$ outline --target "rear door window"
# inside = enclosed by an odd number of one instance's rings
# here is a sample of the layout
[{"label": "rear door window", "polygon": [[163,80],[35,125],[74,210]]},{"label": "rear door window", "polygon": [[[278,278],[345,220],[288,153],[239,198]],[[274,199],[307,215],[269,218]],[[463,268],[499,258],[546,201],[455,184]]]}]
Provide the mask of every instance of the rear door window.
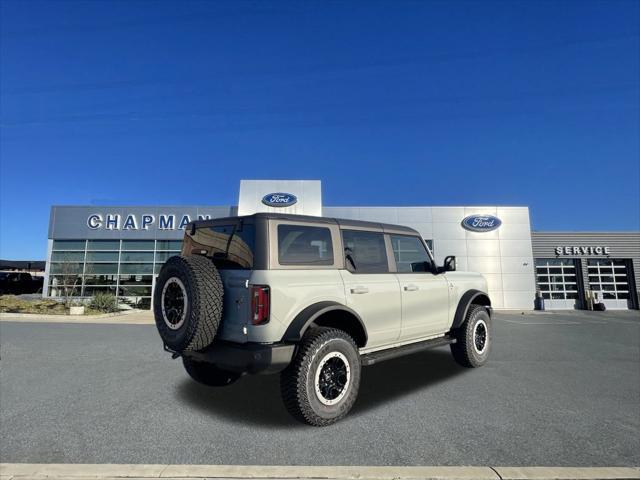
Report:
[{"label": "rear door window", "polygon": [[389,272],[384,235],[378,232],[372,232],[352,230],[342,230],[342,235],[345,252],[345,263],[348,269],[356,273],[385,273]]},{"label": "rear door window", "polygon": [[333,265],[334,261],[331,233],[329,228],[301,225],[294,225],[282,224],[277,226],[278,246],[278,260],[281,265]]}]

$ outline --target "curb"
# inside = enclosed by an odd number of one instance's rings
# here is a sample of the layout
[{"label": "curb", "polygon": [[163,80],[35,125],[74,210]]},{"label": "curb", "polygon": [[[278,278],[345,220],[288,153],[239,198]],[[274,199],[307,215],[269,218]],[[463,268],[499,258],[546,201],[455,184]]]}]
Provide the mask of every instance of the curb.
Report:
[{"label": "curb", "polygon": [[21,313],[0,312],[0,321],[7,322],[46,323],[63,323],[86,324],[94,323],[109,324],[121,323],[124,324],[153,324],[154,320],[152,314],[145,315],[146,311],[128,310],[119,312],[93,315],[72,315],[62,314],[56,315]]},{"label": "curb", "polygon": [[594,480],[640,480],[640,469],[636,467],[502,467],[448,466],[437,467],[419,466],[412,467],[394,466],[253,466],[227,465],[173,465],[115,464],[18,464],[2,463],[0,467],[0,477],[4,480],[79,479],[137,479],[141,480],[154,479],[281,479],[400,480],[404,479],[415,480]]}]

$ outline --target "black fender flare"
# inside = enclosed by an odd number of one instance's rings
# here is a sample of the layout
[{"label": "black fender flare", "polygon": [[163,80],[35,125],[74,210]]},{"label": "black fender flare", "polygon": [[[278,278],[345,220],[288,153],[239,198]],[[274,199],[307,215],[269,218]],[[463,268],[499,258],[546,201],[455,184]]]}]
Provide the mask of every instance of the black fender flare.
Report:
[{"label": "black fender flare", "polygon": [[[474,300],[482,298],[483,304],[480,305],[485,306],[490,316],[492,312],[490,299],[487,293],[473,289],[464,293],[459,302],[456,310],[451,330],[455,329],[460,327],[464,321],[468,312],[470,305],[474,303]],[[488,303],[488,305],[484,305],[484,303]]]},{"label": "black fender flare", "polygon": [[364,343],[368,341],[367,332],[361,317],[352,309],[340,303],[332,301],[322,301],[306,307],[302,311],[297,314],[283,335],[282,341],[296,343],[300,341],[307,330],[314,321],[322,315],[332,311],[341,311],[346,312],[353,316],[359,323],[364,333],[365,338]]}]

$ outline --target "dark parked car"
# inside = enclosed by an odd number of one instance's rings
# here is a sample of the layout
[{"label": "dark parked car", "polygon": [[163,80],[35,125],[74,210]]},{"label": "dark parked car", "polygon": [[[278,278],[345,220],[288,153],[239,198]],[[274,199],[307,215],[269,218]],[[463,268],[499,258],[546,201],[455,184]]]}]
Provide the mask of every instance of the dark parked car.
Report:
[{"label": "dark parked car", "polygon": [[36,293],[42,291],[43,281],[43,277],[32,277],[29,273],[9,272],[0,272],[0,294],[13,294],[17,295],[22,294]]}]

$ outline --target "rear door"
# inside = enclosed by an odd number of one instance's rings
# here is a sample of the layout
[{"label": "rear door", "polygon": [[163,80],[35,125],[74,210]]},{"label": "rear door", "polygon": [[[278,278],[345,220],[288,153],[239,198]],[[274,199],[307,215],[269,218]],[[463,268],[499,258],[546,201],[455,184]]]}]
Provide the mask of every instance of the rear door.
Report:
[{"label": "rear door", "polygon": [[247,336],[244,330],[250,319],[251,298],[248,286],[254,264],[255,230],[253,223],[243,219],[225,224],[198,227],[193,234],[187,231],[183,245],[183,254],[201,254],[213,259],[219,271],[224,286],[223,309],[223,318],[217,334],[220,339],[243,343],[247,341]]},{"label": "rear door", "polygon": [[395,264],[402,297],[402,325],[400,337],[402,341],[422,338],[445,333],[449,325],[449,284],[444,275],[436,275],[432,273],[432,261],[421,238],[415,236],[390,234],[389,237],[394,256]]},{"label": "rear door", "polygon": [[360,315],[365,324],[368,336],[367,348],[381,347],[397,341],[400,334],[401,320],[401,301],[399,284],[395,275],[390,272],[390,266],[383,233],[360,230],[351,230],[343,229],[342,234],[343,245],[345,252],[345,262],[346,270],[341,270],[345,291],[347,305]]}]

